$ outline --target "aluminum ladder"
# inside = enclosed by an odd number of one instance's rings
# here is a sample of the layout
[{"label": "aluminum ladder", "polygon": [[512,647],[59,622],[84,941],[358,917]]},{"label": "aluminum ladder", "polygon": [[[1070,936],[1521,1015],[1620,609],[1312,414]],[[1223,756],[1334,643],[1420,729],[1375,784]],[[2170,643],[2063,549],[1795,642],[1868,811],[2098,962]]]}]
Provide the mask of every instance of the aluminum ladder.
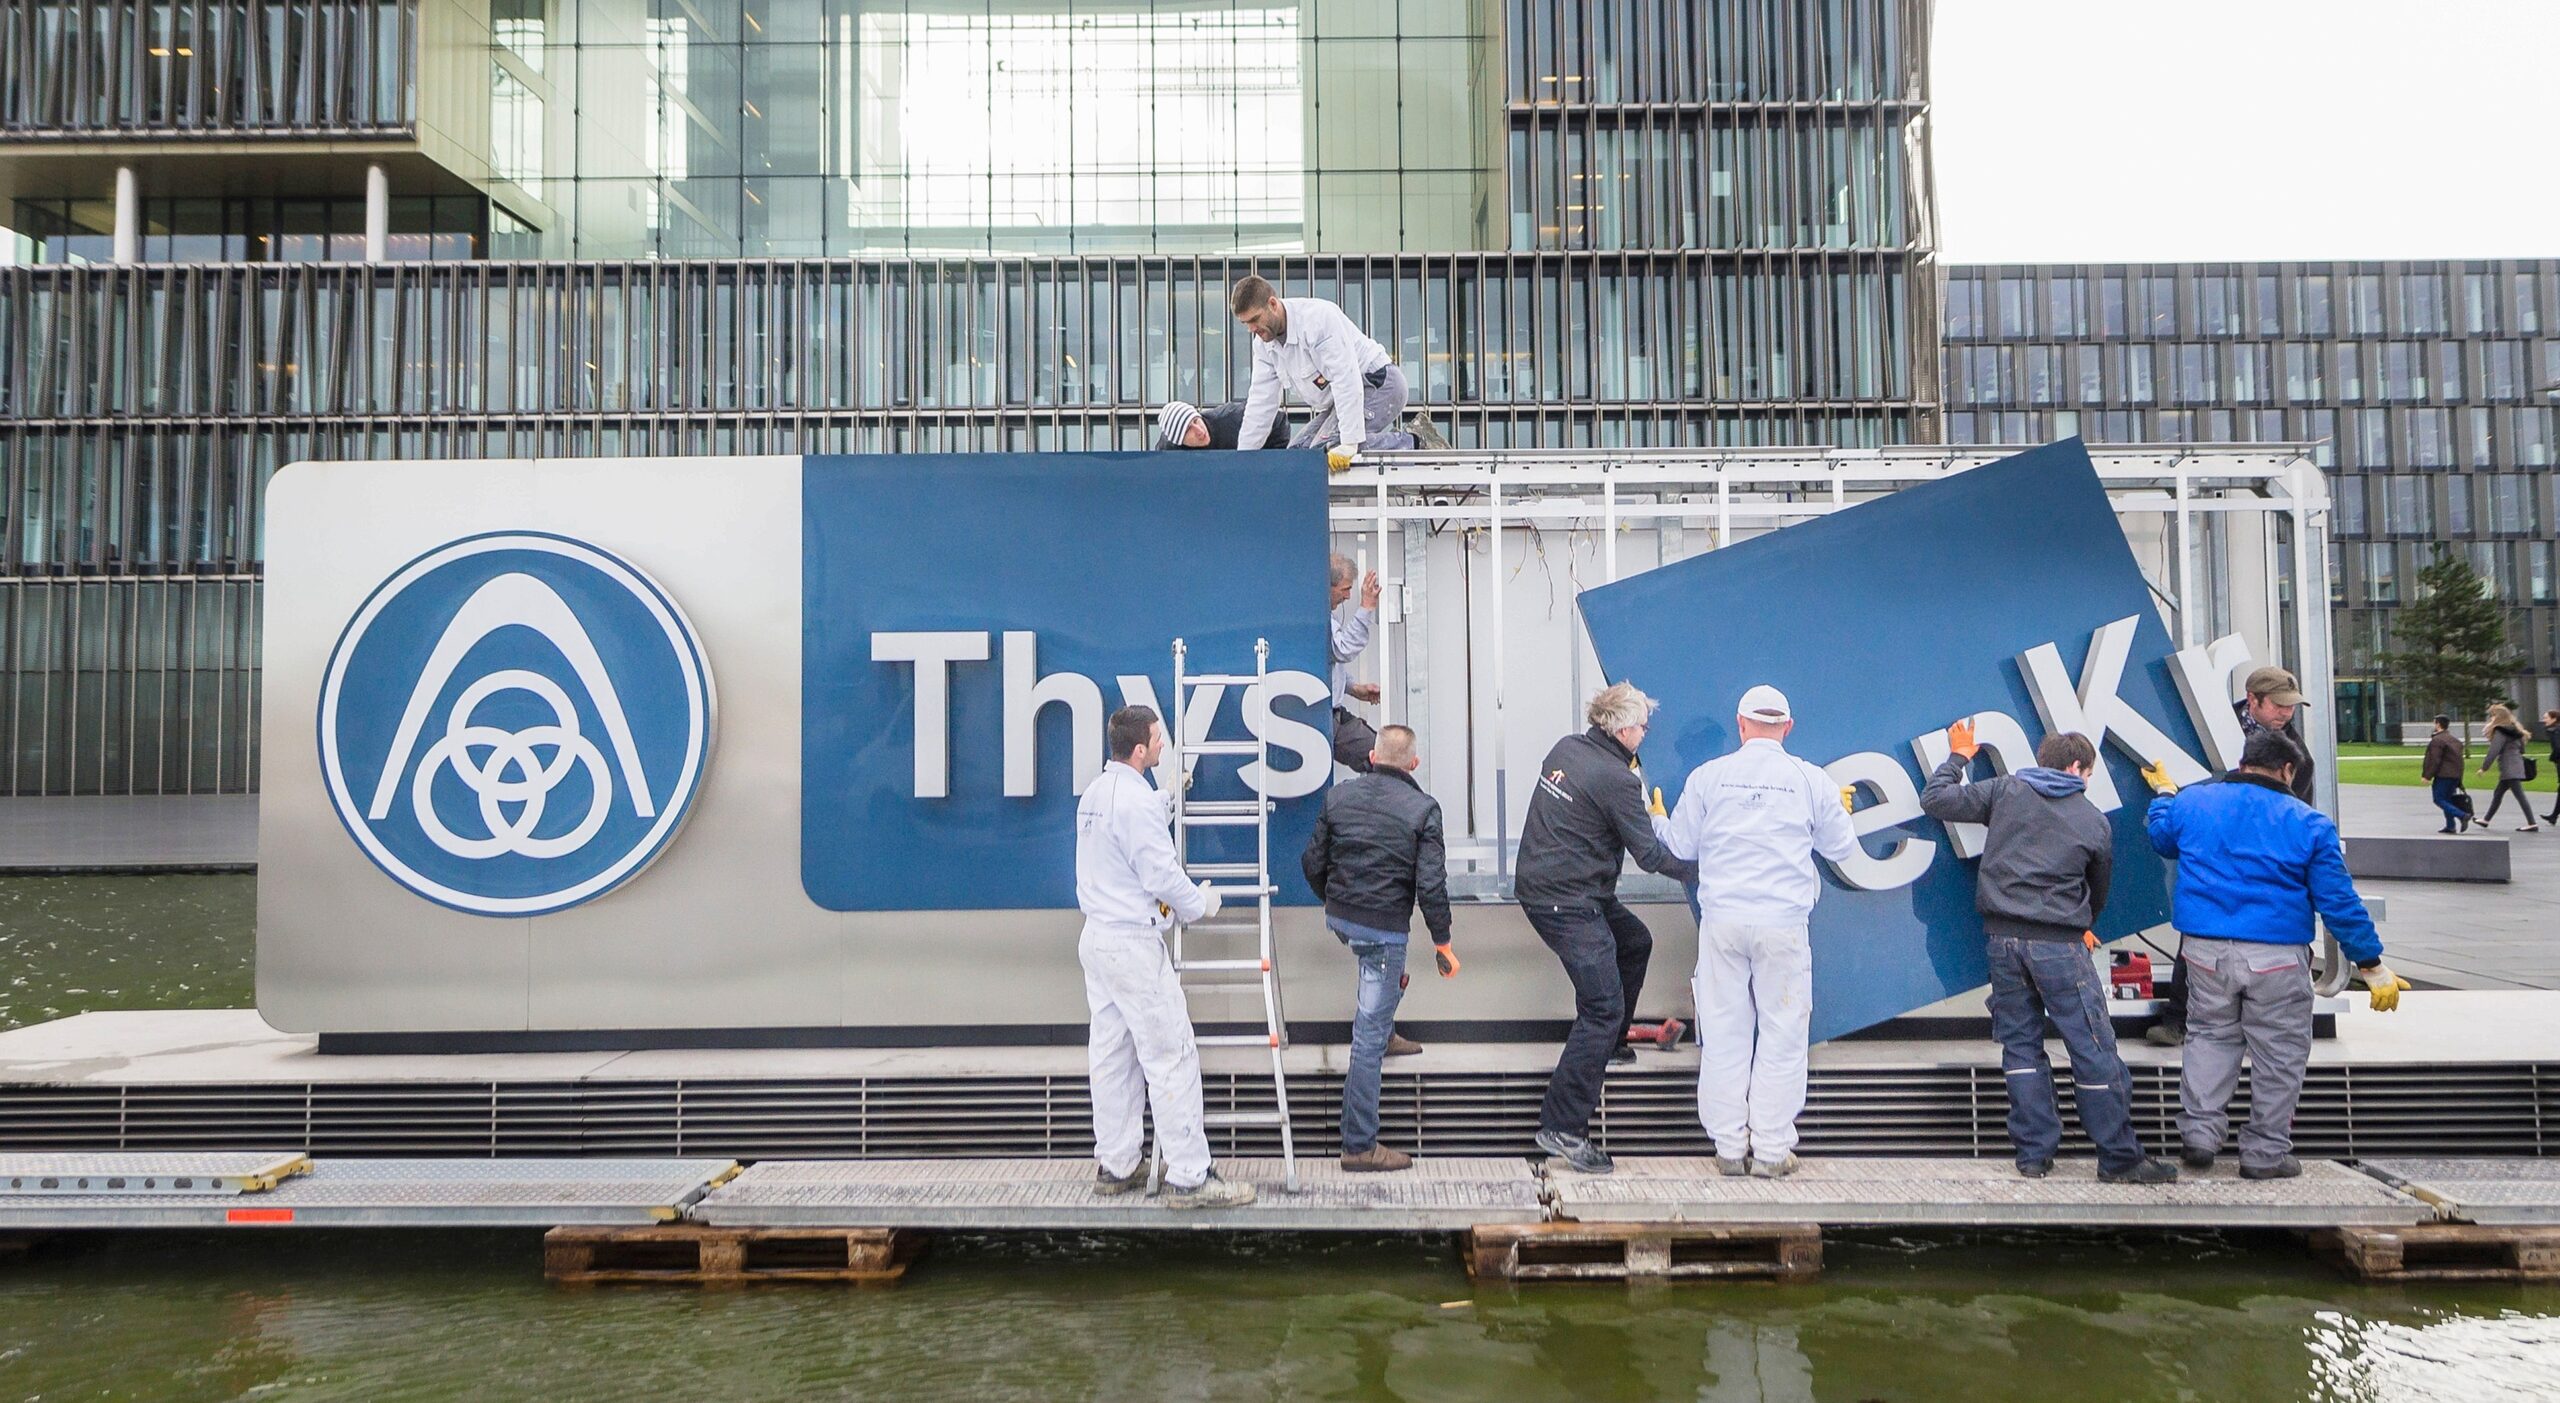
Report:
[{"label": "aluminum ladder", "polygon": [[[1270,653],[1267,639],[1256,639],[1252,674],[1194,674],[1188,671],[1186,642],[1177,638],[1172,645],[1174,719],[1169,727],[1171,818],[1177,855],[1188,877],[1218,892],[1222,906],[1217,916],[1197,923],[1175,922],[1170,931],[1171,960],[1185,991],[1259,987],[1265,1013],[1264,1033],[1196,1035],[1198,1047],[1267,1047],[1274,1089],[1274,1110],[1213,1112],[1203,1116],[1206,1127],[1277,1126],[1287,1191],[1299,1189],[1283,1053],[1289,1040],[1274,955],[1272,900],[1277,891],[1270,872],[1270,818],[1275,806],[1266,791],[1273,752],[1264,738],[1224,740],[1186,735],[1192,689],[1204,687],[1266,688]],[[1198,759],[1234,757],[1250,767],[1252,799],[1192,800],[1189,796]],[[1197,829],[1246,827],[1254,831],[1254,855],[1251,861],[1194,861],[1190,836]],[[1150,1193],[1162,1184],[1162,1143],[1159,1135],[1150,1174]],[[1240,937],[1251,937],[1251,955],[1233,953]],[[1219,952],[1213,955],[1192,953],[1205,944]],[[1215,710],[1211,710],[1203,727],[1214,727]],[[1247,695],[1267,695],[1267,690],[1248,690]]]}]

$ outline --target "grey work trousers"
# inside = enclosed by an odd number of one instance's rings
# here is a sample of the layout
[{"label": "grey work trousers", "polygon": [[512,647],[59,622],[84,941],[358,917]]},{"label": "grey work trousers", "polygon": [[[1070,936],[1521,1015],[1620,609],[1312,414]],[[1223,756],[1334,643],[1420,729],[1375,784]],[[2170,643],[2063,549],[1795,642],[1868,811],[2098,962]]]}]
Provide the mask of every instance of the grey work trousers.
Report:
[{"label": "grey work trousers", "polygon": [[2186,936],[2182,952],[2191,983],[2182,1069],[2180,1139],[2187,1149],[2218,1153],[2230,1124],[2226,1110],[2237,1088],[2244,1048],[2250,1065],[2249,1119],[2237,1137],[2244,1167],[2271,1168],[2292,1150],[2291,1130],[2312,1040],[2314,1002],[2309,946]]},{"label": "grey work trousers", "polygon": [[[1411,439],[1398,426],[1408,404],[1408,381],[1399,367],[1391,363],[1375,373],[1378,382],[1364,384],[1365,438],[1375,447],[1412,447]],[[1326,448],[1339,443],[1342,436],[1333,401],[1329,395],[1320,403],[1312,420],[1290,440],[1291,448]],[[1387,443],[1377,443],[1379,436],[1393,431],[1399,437]]]}]

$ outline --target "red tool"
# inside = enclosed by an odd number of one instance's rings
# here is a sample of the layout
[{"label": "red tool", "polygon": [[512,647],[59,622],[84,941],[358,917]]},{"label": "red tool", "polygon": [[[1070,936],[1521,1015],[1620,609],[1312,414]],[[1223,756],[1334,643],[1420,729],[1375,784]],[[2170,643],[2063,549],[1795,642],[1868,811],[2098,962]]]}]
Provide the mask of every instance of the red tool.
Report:
[{"label": "red tool", "polygon": [[2125,1000],[2147,1000],[2155,997],[2152,965],[2149,955],[2138,952],[2119,951],[2114,954],[2110,977],[2113,998]]},{"label": "red tool", "polygon": [[1677,1048],[1686,1031],[1686,1025],[1680,1020],[1672,1018],[1656,1023],[1639,1022],[1630,1025],[1627,1036],[1628,1044],[1647,1044],[1667,1051]]}]

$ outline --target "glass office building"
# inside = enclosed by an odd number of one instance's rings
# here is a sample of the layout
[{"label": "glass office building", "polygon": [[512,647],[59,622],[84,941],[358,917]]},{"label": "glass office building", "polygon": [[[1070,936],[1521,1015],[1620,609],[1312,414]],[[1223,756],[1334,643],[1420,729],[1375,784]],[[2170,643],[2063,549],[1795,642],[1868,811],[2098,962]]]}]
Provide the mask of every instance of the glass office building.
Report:
[{"label": "glass office building", "polygon": [[55,0],[51,0],[0,14],[0,539],[0,793],[212,792],[254,785],[262,493],[270,473],[294,459],[1133,448],[1166,398],[1213,402],[1242,393],[1250,350],[1222,295],[1246,271],[1340,303],[1404,364],[1418,409],[1461,447],[1930,442],[1938,434],[1937,278],[1927,194],[1927,0]]},{"label": "glass office building", "polygon": [[2510,613],[2509,644],[2527,665],[2512,694],[2534,711],[2560,705],[2560,580],[2555,580],[2555,483],[2560,483],[2560,260],[2442,262],[1950,267],[1945,274],[1946,427],[1950,442],[2033,443],[2075,433],[2106,443],[2305,442],[2334,477],[2332,581],[2342,739],[2383,738],[2394,723],[2433,711],[2428,701],[2398,698],[2375,660],[2393,646],[2392,619],[2439,542],[2464,551]]}]

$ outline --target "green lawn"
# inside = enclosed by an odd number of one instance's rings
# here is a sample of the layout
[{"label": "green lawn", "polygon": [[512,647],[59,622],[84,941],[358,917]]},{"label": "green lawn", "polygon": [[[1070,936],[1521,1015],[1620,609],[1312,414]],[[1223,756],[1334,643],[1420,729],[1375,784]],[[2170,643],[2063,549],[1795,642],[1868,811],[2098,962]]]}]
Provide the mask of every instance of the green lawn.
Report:
[{"label": "green lawn", "polygon": [[[2365,743],[2340,745],[2337,775],[2341,783],[2426,787],[2419,770],[2424,747]],[[2525,787],[2533,793],[2554,793],[2555,777],[2545,744],[2537,739],[2530,741],[2528,753],[2534,757],[2542,773]],[[2495,786],[2492,778],[2478,772],[2482,747],[2472,745],[2466,765],[2465,787],[2484,792]]]}]

